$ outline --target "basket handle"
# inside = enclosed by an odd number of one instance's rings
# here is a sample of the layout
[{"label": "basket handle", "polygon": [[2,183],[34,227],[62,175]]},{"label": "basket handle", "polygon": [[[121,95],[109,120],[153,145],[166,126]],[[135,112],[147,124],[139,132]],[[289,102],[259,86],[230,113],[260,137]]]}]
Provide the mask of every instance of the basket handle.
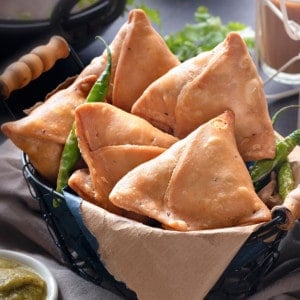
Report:
[{"label": "basket handle", "polygon": [[33,49],[28,53],[19,58],[16,62],[14,62],[8,66],[0,76],[0,99],[7,99],[14,90],[20,89],[26,86],[33,80],[39,77],[43,72],[47,71],[52,68],[56,61],[62,58],[66,58],[69,54],[70,50],[69,46],[67,42],[63,37],[56,35],[52,36],[47,44],[38,46]]}]

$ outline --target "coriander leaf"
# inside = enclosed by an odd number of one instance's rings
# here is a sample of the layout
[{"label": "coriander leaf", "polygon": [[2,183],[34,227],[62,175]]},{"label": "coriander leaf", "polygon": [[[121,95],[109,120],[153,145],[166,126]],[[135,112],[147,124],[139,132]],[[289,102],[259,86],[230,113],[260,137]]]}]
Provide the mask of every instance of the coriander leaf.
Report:
[{"label": "coriander leaf", "polygon": [[227,25],[228,30],[233,31],[240,31],[245,29],[246,27],[246,25],[242,23],[238,22],[229,22]]},{"label": "coriander leaf", "polygon": [[224,40],[229,32],[234,31],[238,31],[244,39],[249,49],[254,49],[254,32],[244,24],[239,22],[230,22],[226,25],[224,25],[219,17],[210,14],[207,7],[203,6],[199,6],[195,12],[194,17],[195,22],[192,24],[187,24],[180,30],[174,33],[165,36],[164,38],[171,51],[177,56],[180,61],[184,61],[204,51],[211,50]]}]

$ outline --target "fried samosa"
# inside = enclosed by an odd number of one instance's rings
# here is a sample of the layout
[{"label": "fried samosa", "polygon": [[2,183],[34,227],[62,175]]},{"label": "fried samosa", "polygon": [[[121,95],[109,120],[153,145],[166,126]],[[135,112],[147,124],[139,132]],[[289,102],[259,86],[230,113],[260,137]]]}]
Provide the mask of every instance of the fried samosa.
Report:
[{"label": "fried samosa", "polygon": [[[94,204],[101,207],[101,203],[96,199],[95,194],[96,192],[93,185],[89,171],[89,169],[85,168],[83,169],[79,169],[72,173],[69,179],[68,184],[71,189],[80,197],[84,200]],[[145,216],[137,214],[133,212],[130,212],[115,206],[110,202],[107,201],[105,204],[107,210],[111,212],[142,223],[150,225],[154,223],[151,219]]]},{"label": "fried samosa", "polygon": [[89,169],[91,175],[91,179],[95,190],[95,201],[101,206],[111,211],[111,204],[108,199],[108,195],[116,182],[131,169],[139,164],[156,156],[178,140],[176,138],[161,131],[139,117],[135,116],[107,103],[89,103],[82,105],[76,109],[75,114],[76,133],[81,154]]},{"label": "fried samosa", "polygon": [[127,144],[136,145],[149,145],[167,148],[179,139],[158,129],[145,120],[137,116],[131,114],[108,103],[84,103],[78,107],[75,111],[76,133],[79,141],[79,146],[83,154],[93,151],[105,146],[116,145],[123,145]]},{"label": "fried samosa", "polygon": [[174,67],[180,64],[176,56],[170,51],[162,37],[155,31],[145,13],[141,10],[134,10],[129,14],[128,23],[128,29],[122,47],[115,75],[113,86],[112,104],[129,112],[133,104],[142,94],[148,85]]},{"label": "fried samosa", "polygon": [[[144,11],[139,9],[134,9],[129,12],[128,20],[121,28],[112,42],[110,48],[112,55],[112,70],[110,80],[110,86],[106,101],[129,112],[133,104],[141,95],[148,85],[174,67],[180,64],[176,56],[171,52],[163,39],[160,35],[153,27]],[[103,71],[107,61],[107,55],[105,50],[102,55],[93,59],[91,63],[82,72],[79,76],[86,76],[91,74],[95,74],[99,75]]]},{"label": "fried samosa", "polygon": [[103,204],[110,203],[108,199],[109,194],[117,181],[129,171],[140,164],[153,158],[162,153],[165,149],[160,147],[139,145],[119,145],[117,146],[110,146],[104,147],[84,155],[85,159],[89,155],[88,163],[96,193],[95,197],[98,202],[103,202],[99,204],[103,207]]},{"label": "fried samosa", "polygon": [[[237,33],[230,33],[225,40],[210,52],[200,54],[174,68],[151,84],[144,92],[142,96],[136,101],[132,108],[132,113],[140,116],[146,119],[157,127],[182,139],[200,125],[217,116],[227,109],[234,111],[236,118],[235,133],[239,151],[245,161],[257,160],[265,158],[273,158],[275,154],[275,136],[269,115],[262,82],[242,37]],[[194,63],[198,68],[195,72]]]},{"label": "fried samosa", "polygon": [[84,102],[90,90],[96,79],[96,76],[90,75],[79,80],[65,89],[61,89],[50,97],[42,104],[33,109],[29,115],[18,120],[5,123],[1,126],[1,130],[7,137],[11,139],[13,143],[27,154],[31,163],[44,179],[52,183],[56,182],[61,156],[65,141],[74,121],[74,111],[76,107]]},{"label": "fried samosa", "polygon": [[77,193],[78,196],[87,201],[95,204],[95,191],[91,178],[90,173],[88,168],[81,168],[83,169],[78,169],[73,172],[70,177],[68,181],[68,185],[73,191]]},{"label": "fried samosa", "polygon": [[258,223],[270,220],[271,215],[269,210],[256,194],[248,171],[243,160],[238,151],[234,133],[234,112],[227,111],[197,128],[185,138],[177,142],[159,156],[138,166],[121,178],[111,192],[109,198],[116,206],[148,216],[162,223],[165,227],[183,231],[218,228]]},{"label": "fried samosa", "polygon": [[162,153],[166,149],[154,146],[134,145],[118,145],[116,146],[107,146],[87,153],[83,153],[89,168],[89,177],[84,171],[78,172],[70,177],[69,184],[72,189],[83,198],[104,208],[109,211],[121,214],[118,207],[115,207],[108,199],[109,194],[117,181],[129,171],[140,164],[153,158]]}]

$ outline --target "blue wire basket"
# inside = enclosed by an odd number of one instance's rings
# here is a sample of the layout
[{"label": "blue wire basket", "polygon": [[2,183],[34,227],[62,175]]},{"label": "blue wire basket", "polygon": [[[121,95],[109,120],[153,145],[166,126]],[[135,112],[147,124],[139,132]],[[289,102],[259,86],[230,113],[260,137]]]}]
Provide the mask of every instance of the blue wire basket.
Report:
[{"label": "blue wire basket", "polygon": [[[98,246],[98,242],[85,226],[82,221],[79,210],[82,199],[76,195],[69,189],[65,189],[61,195],[52,188],[41,180],[33,167],[24,152],[22,158],[23,166],[23,174],[32,197],[39,202],[42,214],[54,242],[61,252],[68,267],[85,279],[90,281],[126,299],[137,299],[136,294],[132,291],[128,289],[124,283],[116,281],[112,275],[106,270],[97,252]],[[281,207],[273,211],[272,220],[264,224],[248,238],[237,254],[228,266],[215,285],[207,295],[205,299],[242,299],[253,294],[256,290],[263,277],[271,271],[275,264],[279,255],[278,247],[280,242],[287,232],[287,225],[289,221],[289,212],[285,207]],[[54,206],[53,201],[60,201],[60,205]]]}]

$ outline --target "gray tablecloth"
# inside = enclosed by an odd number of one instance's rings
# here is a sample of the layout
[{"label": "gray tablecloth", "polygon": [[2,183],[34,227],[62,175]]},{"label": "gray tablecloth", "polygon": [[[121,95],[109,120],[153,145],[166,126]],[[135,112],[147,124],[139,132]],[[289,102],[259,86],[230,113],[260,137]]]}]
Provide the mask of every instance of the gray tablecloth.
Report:
[{"label": "gray tablecloth", "polygon": [[[62,258],[58,249],[53,242],[44,221],[41,217],[38,204],[31,196],[22,174],[21,151],[16,148],[8,139],[0,145],[0,160],[1,164],[0,175],[0,247],[6,249],[21,251],[30,255],[45,263],[56,278],[59,289],[59,299],[66,299],[70,300],[83,299],[122,299],[108,291],[85,280],[67,268],[64,264]],[[283,241],[281,246],[282,252],[278,265],[275,269],[262,283],[258,292],[249,299],[300,299],[300,226],[298,222],[294,228]]]}]

